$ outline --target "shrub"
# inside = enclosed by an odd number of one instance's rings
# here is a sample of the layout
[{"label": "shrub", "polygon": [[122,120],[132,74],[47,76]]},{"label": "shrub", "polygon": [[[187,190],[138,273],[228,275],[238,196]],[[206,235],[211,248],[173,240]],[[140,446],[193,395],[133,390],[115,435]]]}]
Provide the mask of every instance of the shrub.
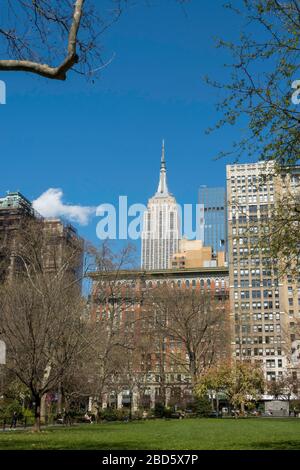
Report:
[{"label": "shrub", "polygon": [[101,410],[99,414],[100,419],[107,421],[123,421],[127,419],[129,419],[129,410],[125,409],[115,410],[117,409],[106,408],[108,409]]},{"label": "shrub", "polygon": [[156,403],[155,406],[154,413],[155,417],[159,418],[163,418],[164,417],[165,409],[164,405],[161,403]]},{"label": "shrub", "polygon": [[194,403],[193,406],[193,410],[196,414],[197,416],[201,417],[205,417],[209,416],[212,411],[211,403],[208,397],[203,397],[201,398],[196,398]]},{"label": "shrub", "polygon": [[34,422],[34,414],[32,410],[30,409],[24,409],[23,412],[23,418],[26,425],[32,425]]},{"label": "shrub", "polygon": [[17,419],[20,420],[23,418],[23,412],[22,407],[18,401],[16,400],[15,400],[8,403],[4,403],[1,405],[0,412],[0,417],[1,421],[5,421],[7,422],[11,421],[12,417],[15,411],[17,414]]}]

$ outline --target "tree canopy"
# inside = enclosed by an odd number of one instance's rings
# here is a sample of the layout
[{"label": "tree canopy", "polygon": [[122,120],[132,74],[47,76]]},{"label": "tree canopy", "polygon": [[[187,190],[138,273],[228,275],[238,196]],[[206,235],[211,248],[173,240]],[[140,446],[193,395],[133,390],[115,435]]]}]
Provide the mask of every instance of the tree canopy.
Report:
[{"label": "tree canopy", "polygon": [[300,152],[300,106],[297,99],[300,90],[300,0],[281,1],[277,0],[242,0],[239,10],[234,2],[225,6],[240,16],[242,31],[239,40],[233,41],[219,40],[218,46],[227,50],[232,58],[232,62],[228,66],[231,72],[227,82],[223,82],[207,79],[210,84],[221,90],[223,97],[216,107],[221,114],[221,118],[214,127],[219,128],[227,124],[232,125],[240,124],[239,138],[233,143],[233,148],[222,152],[219,156],[234,156],[237,160],[244,155],[265,160],[273,159],[280,165],[289,165],[294,164],[298,161]]}]

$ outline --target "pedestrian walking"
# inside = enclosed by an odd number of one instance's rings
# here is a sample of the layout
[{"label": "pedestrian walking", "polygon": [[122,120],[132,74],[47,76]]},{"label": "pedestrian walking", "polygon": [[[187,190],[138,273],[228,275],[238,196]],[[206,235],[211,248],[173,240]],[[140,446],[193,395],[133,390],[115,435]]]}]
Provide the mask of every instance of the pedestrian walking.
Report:
[{"label": "pedestrian walking", "polygon": [[14,411],[12,416],[11,429],[13,428],[14,429],[16,428],[18,415],[16,411]]}]

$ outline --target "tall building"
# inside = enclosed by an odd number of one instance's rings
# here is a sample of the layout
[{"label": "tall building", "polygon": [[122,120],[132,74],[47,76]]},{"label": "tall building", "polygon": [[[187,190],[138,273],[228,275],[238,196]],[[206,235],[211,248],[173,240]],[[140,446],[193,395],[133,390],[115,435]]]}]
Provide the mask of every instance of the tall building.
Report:
[{"label": "tall building", "polygon": [[[285,191],[287,180],[275,170],[274,162],[252,164],[239,164],[227,166],[228,224],[230,297],[230,302],[232,325],[232,339],[233,355],[238,359],[245,359],[262,364],[267,380],[274,380],[282,375],[289,369],[296,367],[296,356],[291,361],[291,355],[297,347],[299,359],[299,347],[294,336],[290,335],[293,318],[300,317],[300,309],[299,280],[280,276],[279,265],[280,260],[274,260],[268,247],[259,243],[260,238],[265,236],[263,232],[264,224],[272,214],[272,207]],[[297,188],[300,192],[300,183]],[[298,184],[300,179],[298,175]]]},{"label": "tall building", "polygon": [[142,248],[141,265],[144,270],[164,269],[169,268],[173,254],[178,251],[178,244],[180,237],[180,223],[177,205],[176,201],[173,195],[168,191],[166,175],[165,150],[163,141],[159,182],[157,191],[153,197],[149,199],[147,209],[144,214],[142,237]]},{"label": "tall building", "polygon": [[0,279],[2,279],[8,275],[12,275],[18,267],[18,261],[13,255],[16,237],[16,234],[22,230],[22,226],[29,220],[40,216],[34,211],[34,210],[30,201],[19,192],[10,192],[4,197],[0,198]]},{"label": "tall building", "polygon": [[204,215],[203,219],[204,231],[204,246],[211,246],[216,254],[218,251],[226,251],[226,241],[227,237],[226,228],[226,197],[225,188],[221,187],[210,187],[202,186],[199,190],[199,203],[204,209]]},{"label": "tall building", "polygon": [[68,271],[71,278],[76,280],[80,289],[82,284],[83,270],[84,240],[80,237],[79,237],[76,229],[72,225],[57,218],[48,218],[43,220],[45,233],[47,233],[49,238],[49,242],[51,241],[52,252],[48,250],[44,258],[45,265],[49,271],[53,270],[67,262],[69,267]]},{"label": "tall building", "polygon": [[39,221],[44,231],[49,235],[48,244],[45,248],[43,255],[45,266],[49,271],[57,269],[65,260],[67,255],[69,259],[70,271],[70,275],[81,282],[83,265],[83,240],[79,237],[75,228],[70,224],[58,219],[45,219],[33,209],[32,203],[19,192],[11,192],[4,197],[0,198],[0,281],[9,276],[13,277],[17,271],[25,269],[19,257],[15,255],[16,244],[21,242],[22,229],[25,229],[29,221]]}]

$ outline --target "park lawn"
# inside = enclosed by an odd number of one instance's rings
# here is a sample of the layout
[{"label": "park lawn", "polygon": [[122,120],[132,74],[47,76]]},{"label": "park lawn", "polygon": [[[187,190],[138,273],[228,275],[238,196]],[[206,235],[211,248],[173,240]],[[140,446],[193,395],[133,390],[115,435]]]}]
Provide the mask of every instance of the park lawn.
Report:
[{"label": "park lawn", "polygon": [[28,431],[10,431],[0,432],[0,449],[61,450],[136,450],[140,449],[147,450],[151,449],[160,450],[195,450],[260,449],[300,449],[300,419],[254,419],[196,419],[174,420],[156,420],[143,422],[121,423],[108,423],[97,425],[91,424],[70,427],[54,428],[48,428],[39,434]]}]

